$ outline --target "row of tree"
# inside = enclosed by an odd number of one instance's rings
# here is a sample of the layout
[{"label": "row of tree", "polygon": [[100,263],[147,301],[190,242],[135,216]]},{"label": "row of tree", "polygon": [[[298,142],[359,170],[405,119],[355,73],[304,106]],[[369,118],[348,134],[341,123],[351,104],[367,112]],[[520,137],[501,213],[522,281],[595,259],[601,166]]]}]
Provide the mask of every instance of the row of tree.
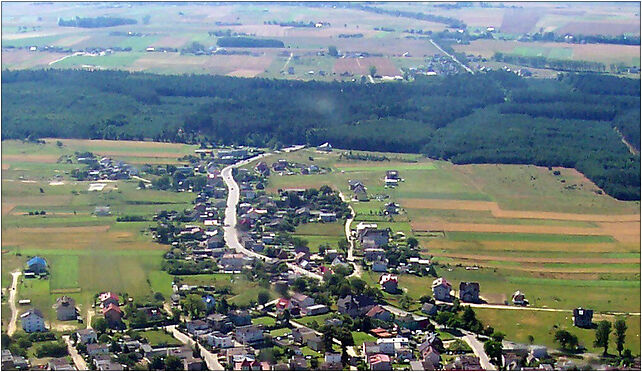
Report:
[{"label": "row of tree", "polygon": [[60,18],[57,24],[62,27],[96,28],[109,27],[124,25],[137,24],[137,20],[133,19],[117,17],[100,16],[98,17],[77,17],[67,20]]}]

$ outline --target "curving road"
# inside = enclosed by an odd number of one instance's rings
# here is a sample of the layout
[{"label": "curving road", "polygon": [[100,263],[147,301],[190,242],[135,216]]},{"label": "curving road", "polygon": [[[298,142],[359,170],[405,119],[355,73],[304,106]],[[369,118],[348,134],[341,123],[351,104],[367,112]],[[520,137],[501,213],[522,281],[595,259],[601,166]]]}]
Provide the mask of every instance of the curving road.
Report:
[{"label": "curving road", "polygon": [[19,271],[11,273],[12,277],[12,282],[9,295],[9,303],[11,311],[11,317],[10,321],[8,325],[7,333],[10,337],[15,333],[16,329],[16,325],[18,314],[16,303],[17,288],[19,276],[23,273]]},{"label": "curving road", "polygon": [[[247,249],[242,246],[238,237],[238,232],[236,228],[237,222],[237,213],[236,208],[240,198],[240,189],[232,175],[233,169],[247,164],[272,154],[266,153],[236,163],[226,167],[221,171],[221,175],[228,189],[227,206],[226,205],[224,224],[224,238],[228,246],[234,249],[238,252],[248,256],[258,258],[267,262],[274,262],[274,259]],[[291,263],[287,263],[288,267],[297,273],[322,281],[323,279],[321,275],[311,272]],[[288,148],[282,150],[282,152],[290,152],[299,150],[305,147],[304,145],[299,145]]]}]

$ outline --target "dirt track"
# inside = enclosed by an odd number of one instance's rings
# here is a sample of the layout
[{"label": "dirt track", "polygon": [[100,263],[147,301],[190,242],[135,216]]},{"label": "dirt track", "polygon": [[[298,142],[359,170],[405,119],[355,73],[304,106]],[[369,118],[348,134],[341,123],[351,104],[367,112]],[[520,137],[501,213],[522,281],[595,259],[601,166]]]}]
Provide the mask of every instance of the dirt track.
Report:
[{"label": "dirt track", "polygon": [[567,264],[632,264],[639,263],[639,258],[612,258],[592,257],[588,258],[576,257],[558,257],[554,258],[548,257],[522,257],[500,256],[477,255],[473,254],[463,254],[448,252],[446,253],[440,253],[439,256],[469,260],[490,261],[497,261],[540,264],[544,263]]}]

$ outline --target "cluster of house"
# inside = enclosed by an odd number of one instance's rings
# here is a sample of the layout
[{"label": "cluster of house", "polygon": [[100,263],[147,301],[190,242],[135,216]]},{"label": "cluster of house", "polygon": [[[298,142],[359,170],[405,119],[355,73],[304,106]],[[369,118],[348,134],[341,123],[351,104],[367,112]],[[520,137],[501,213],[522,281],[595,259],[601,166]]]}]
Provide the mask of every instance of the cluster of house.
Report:
[{"label": "cluster of house", "polygon": [[[425,64],[418,67],[412,67],[407,70],[411,76],[419,75],[434,76],[440,75],[446,76],[458,74],[461,70],[461,67],[449,57],[441,54],[435,54],[425,59]],[[406,36],[406,38],[416,38],[413,36]]]},{"label": "cluster of house", "polygon": [[430,259],[421,258],[417,253],[417,256],[408,258],[405,262],[399,262],[396,267],[390,267],[389,261],[386,257],[386,248],[390,248],[393,236],[391,229],[380,229],[376,223],[359,222],[357,225],[353,235],[363,251],[363,256],[366,263],[372,271],[385,273],[394,268],[398,273],[417,274],[424,272],[429,269],[432,263]]},{"label": "cluster of house", "polygon": [[[480,286],[478,282],[461,282],[459,286],[458,297],[460,301],[468,303],[480,303],[481,301],[479,294],[480,290]],[[455,297],[451,294],[453,290],[451,284],[444,278],[441,277],[434,280],[431,287],[432,289],[434,299],[438,301],[447,302],[451,302]],[[518,290],[512,294],[511,300],[514,305],[525,306],[529,303],[523,292]]]},{"label": "cluster of house", "polygon": [[15,355],[8,349],[2,349],[1,360],[1,369],[6,371],[7,370],[25,370],[29,368],[29,363],[27,359],[19,355]]},{"label": "cluster of house", "polygon": [[101,157],[99,160],[94,154],[88,153],[76,158],[77,162],[81,164],[85,164],[89,167],[85,180],[95,181],[102,180],[111,180],[128,179],[139,174],[139,169],[122,161],[117,161],[107,157]]},{"label": "cluster of house", "polygon": [[279,160],[270,166],[266,162],[262,161],[255,166],[255,170],[263,177],[268,177],[271,171],[273,171],[280,175],[292,175],[299,174],[303,175],[314,174],[324,174],[328,172],[328,169],[320,167],[314,164],[292,163],[280,158]]},{"label": "cluster of house", "polygon": [[[112,370],[123,370],[124,366],[114,361],[119,353],[124,352],[133,353],[133,358],[138,361],[145,359],[148,363],[156,357],[174,356],[180,359],[183,363],[183,370],[201,370],[203,363],[201,358],[194,357],[192,348],[189,346],[165,347],[153,347],[147,343],[142,342],[131,338],[130,336],[124,335],[117,343],[120,347],[120,352],[114,352],[110,351],[110,345],[105,343],[100,343],[94,330],[89,328],[76,331],[76,347],[79,351],[91,365],[91,369],[103,371]],[[81,345],[85,346],[83,348],[79,347]]]},{"label": "cluster of house", "polygon": [[277,300],[276,307],[277,314],[278,313],[288,310],[292,316],[296,317],[299,316],[311,316],[324,314],[330,311],[326,305],[320,304],[316,304],[312,297],[299,293],[295,293],[289,298],[281,298]]},{"label": "cluster of house", "polygon": [[213,149],[199,149],[195,150],[196,154],[204,158],[207,156],[212,159],[213,164],[233,164],[239,161],[247,159],[252,157],[258,154],[258,151],[255,149],[241,146],[237,148],[229,148],[215,150]]}]

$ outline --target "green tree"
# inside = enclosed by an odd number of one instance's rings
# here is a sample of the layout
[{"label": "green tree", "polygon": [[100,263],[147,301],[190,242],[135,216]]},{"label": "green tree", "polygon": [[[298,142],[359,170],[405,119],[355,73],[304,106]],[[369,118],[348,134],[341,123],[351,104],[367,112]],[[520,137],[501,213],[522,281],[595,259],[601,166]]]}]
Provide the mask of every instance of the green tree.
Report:
[{"label": "green tree", "polygon": [[199,318],[201,314],[205,312],[206,307],[200,295],[193,294],[189,294],[183,302],[183,309],[193,318]]},{"label": "green tree", "polygon": [[604,348],[603,356],[608,354],[609,338],[611,331],[611,322],[604,320],[599,322],[596,331],[595,339],[594,344],[595,347],[600,347]]},{"label": "green tree", "polygon": [[162,370],[164,366],[163,359],[159,356],[158,355],[153,357],[149,365],[149,368],[152,370]]},{"label": "green tree", "polygon": [[374,77],[376,74],[377,70],[376,66],[372,65],[369,68],[369,73],[371,77]]},{"label": "green tree", "polygon": [[260,305],[264,305],[269,301],[270,297],[269,293],[266,291],[260,291],[258,294],[257,298],[258,302]]},{"label": "green tree", "polygon": [[559,343],[562,349],[567,350],[571,350],[571,351],[576,349],[578,345],[578,337],[565,330],[557,330],[554,336],[554,340]]},{"label": "green tree", "polygon": [[627,327],[625,319],[617,319],[614,324],[615,331],[616,345],[617,350],[620,357],[622,356],[622,352],[624,349]]},{"label": "green tree", "polygon": [[503,351],[501,342],[493,341],[494,340],[489,340],[484,343],[484,350],[489,357],[492,363],[498,366],[502,364],[502,355]]},{"label": "green tree", "polygon": [[402,309],[407,310],[409,309],[413,302],[412,298],[411,298],[406,294],[404,294],[399,301],[400,305]]},{"label": "green tree", "polygon": [[183,363],[181,359],[175,356],[171,355],[166,357],[165,358],[164,363],[165,367],[165,370],[170,371],[184,370],[183,369]]},{"label": "green tree", "polygon": [[104,333],[107,329],[107,322],[105,318],[99,317],[97,317],[93,319],[91,324],[93,329],[97,331],[99,333]]},{"label": "green tree", "polygon": [[417,239],[414,237],[412,236],[407,239],[407,243],[408,247],[413,248],[417,247],[419,243]]},{"label": "green tree", "polygon": [[328,48],[328,52],[330,56],[335,57],[339,56],[338,55],[338,51],[336,47],[337,46],[329,46]]}]

